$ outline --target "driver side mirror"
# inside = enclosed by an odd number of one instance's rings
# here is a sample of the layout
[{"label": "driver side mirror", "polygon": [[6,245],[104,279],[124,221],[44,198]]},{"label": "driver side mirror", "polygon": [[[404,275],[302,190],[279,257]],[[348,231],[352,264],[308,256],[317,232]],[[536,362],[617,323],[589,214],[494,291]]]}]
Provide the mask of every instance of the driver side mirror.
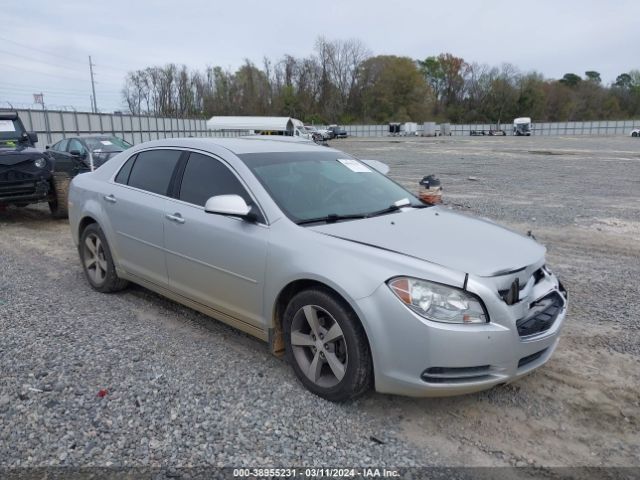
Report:
[{"label": "driver side mirror", "polygon": [[239,217],[251,221],[255,221],[257,218],[255,214],[251,211],[251,207],[247,204],[241,196],[234,194],[228,195],[220,195],[209,198],[206,203],[204,208],[206,213],[218,214]]},{"label": "driver side mirror", "polygon": [[86,157],[86,153],[83,153],[79,150],[70,150],[69,152],[71,156],[82,158]]},{"label": "driver side mirror", "polygon": [[37,133],[33,132],[27,132],[27,136],[30,142],[34,144],[38,142],[38,137]]}]

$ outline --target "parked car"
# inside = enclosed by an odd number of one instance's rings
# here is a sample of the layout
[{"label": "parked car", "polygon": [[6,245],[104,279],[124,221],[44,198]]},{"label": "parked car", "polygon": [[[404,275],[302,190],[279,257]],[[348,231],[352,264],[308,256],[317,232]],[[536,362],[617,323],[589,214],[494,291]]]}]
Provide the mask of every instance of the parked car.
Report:
[{"label": "parked car", "polygon": [[631,131],[630,136],[635,137],[640,137],[640,128],[635,128]]},{"label": "parked car", "polygon": [[491,129],[487,131],[483,130],[470,130],[470,135],[473,136],[506,136],[506,132],[505,130],[497,129]]},{"label": "parked car", "polygon": [[312,134],[316,134],[320,135],[322,140],[327,140],[331,138],[331,134],[329,130],[327,129],[318,129],[317,127],[309,125],[305,125],[304,127],[306,131]]},{"label": "parked car", "polygon": [[22,207],[35,203],[48,202],[53,218],[65,218],[67,214],[67,194],[71,178],[82,170],[77,163],[71,159],[58,161],[51,155],[36,148],[38,137],[35,132],[27,132],[17,112],[13,111],[0,111],[0,209],[10,205]]},{"label": "parked car", "polygon": [[311,140],[317,144],[323,145],[327,145],[323,134],[314,127],[302,126],[301,129],[305,134],[309,136]]},{"label": "parked car", "polygon": [[327,128],[331,133],[331,138],[347,138],[348,135],[347,132],[343,127],[335,125],[331,125]]},{"label": "parked car", "polygon": [[88,283],[98,292],[116,292],[132,281],[267,341],[275,354],[285,353],[298,379],[312,392],[334,402],[356,397],[372,387],[381,392],[409,395],[450,395],[477,391],[517,379],[544,364],[555,350],[566,313],[567,294],[545,262],[545,248],[532,240],[492,223],[426,204],[376,169],[387,170],[380,162],[361,160],[333,148],[254,137],[167,139],[140,144],[114,157],[94,172],[75,177],[70,192],[70,227]]},{"label": "parked car", "polygon": [[68,137],[62,140],[47,148],[55,158],[62,159],[72,157],[82,162],[90,170],[97,168],[116,154],[132,147],[132,144],[118,137],[110,135],[87,135],[83,136]]}]

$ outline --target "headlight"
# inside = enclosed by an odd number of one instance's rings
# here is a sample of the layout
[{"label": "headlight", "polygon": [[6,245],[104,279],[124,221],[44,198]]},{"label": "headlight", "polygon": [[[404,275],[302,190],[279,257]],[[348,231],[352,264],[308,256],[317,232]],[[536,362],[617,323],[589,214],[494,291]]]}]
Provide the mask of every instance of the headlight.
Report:
[{"label": "headlight", "polygon": [[388,282],[388,286],[405,305],[418,314],[432,321],[462,324],[479,324],[488,322],[488,316],[479,300],[470,294],[462,290],[431,282],[407,277],[396,277]]},{"label": "headlight", "polygon": [[45,159],[41,157],[34,160],[34,165],[38,168],[43,168],[45,167],[47,163]]}]

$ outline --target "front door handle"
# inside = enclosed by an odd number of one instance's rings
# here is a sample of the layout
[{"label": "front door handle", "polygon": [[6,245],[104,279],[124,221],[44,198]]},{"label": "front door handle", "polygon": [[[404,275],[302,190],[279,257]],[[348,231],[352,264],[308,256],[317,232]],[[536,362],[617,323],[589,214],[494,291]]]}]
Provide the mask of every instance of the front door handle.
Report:
[{"label": "front door handle", "polygon": [[111,195],[106,195],[103,197],[105,201],[109,202],[110,203],[116,203],[117,200],[113,194],[109,194]]},{"label": "front door handle", "polygon": [[166,214],[165,216],[168,220],[173,221],[180,224],[184,224],[185,223],[185,219],[182,217],[180,213],[174,213],[173,215],[169,214]]}]

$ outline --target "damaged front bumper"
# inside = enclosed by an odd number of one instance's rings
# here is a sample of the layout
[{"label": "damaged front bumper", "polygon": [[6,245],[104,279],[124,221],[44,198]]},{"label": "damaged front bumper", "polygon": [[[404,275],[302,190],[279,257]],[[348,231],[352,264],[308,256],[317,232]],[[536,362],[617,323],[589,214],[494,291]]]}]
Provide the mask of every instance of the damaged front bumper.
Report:
[{"label": "damaged front bumper", "polygon": [[[372,347],[376,391],[412,396],[445,396],[469,393],[484,390],[496,385],[513,381],[541,366],[550,358],[557,345],[567,310],[567,292],[555,276],[543,269],[536,282],[528,288],[527,297],[509,306],[498,293],[497,284],[487,284],[487,278],[469,279],[468,290],[483,299],[491,320],[485,324],[449,324],[427,320],[406,308],[384,284],[371,295],[358,301],[358,308],[367,320],[365,328]],[[533,275],[545,266],[541,265],[531,267],[524,275]]]}]

